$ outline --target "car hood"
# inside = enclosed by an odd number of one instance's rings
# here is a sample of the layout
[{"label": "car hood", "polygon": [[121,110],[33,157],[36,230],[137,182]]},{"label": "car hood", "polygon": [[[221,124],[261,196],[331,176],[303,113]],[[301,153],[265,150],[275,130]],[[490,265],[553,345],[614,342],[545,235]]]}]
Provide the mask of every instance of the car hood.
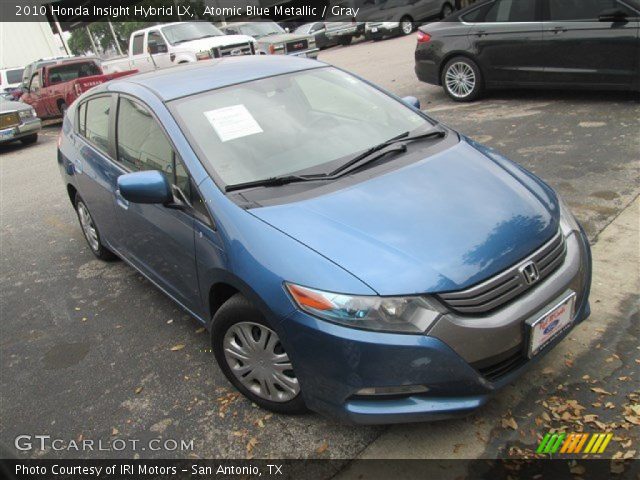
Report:
[{"label": "car hood", "polygon": [[13,111],[18,111],[27,110],[31,108],[31,106],[22,102],[8,100],[4,99],[0,99],[0,113],[3,113]]},{"label": "car hood", "polygon": [[331,260],[356,276],[381,295],[406,295],[463,289],[496,274],[527,256],[555,234],[559,227],[557,199],[550,189],[539,180],[504,159],[489,158],[463,139],[453,147],[412,164],[335,192],[299,202],[252,209],[251,213]]},{"label": "car hood", "polygon": [[211,37],[177,44],[175,49],[189,51],[195,50],[200,51],[208,50],[215,47],[234,45],[243,43],[254,42],[252,37],[244,35],[220,35],[222,36]]},{"label": "car hood", "polygon": [[264,36],[257,39],[259,43],[266,44],[273,44],[289,42],[299,40],[310,40],[312,36],[304,34],[284,33],[283,34]]}]

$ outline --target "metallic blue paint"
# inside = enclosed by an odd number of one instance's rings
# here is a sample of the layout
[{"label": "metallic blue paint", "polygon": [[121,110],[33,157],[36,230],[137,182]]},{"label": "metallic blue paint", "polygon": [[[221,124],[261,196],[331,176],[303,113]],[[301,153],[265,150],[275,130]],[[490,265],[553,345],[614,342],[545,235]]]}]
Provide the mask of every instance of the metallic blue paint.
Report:
[{"label": "metallic blue paint", "polygon": [[146,204],[163,204],[173,200],[171,188],[165,176],[160,171],[142,171],[121,175],[117,180],[118,189],[123,199],[130,202]]},{"label": "metallic blue paint", "polygon": [[[495,382],[489,382],[441,340],[427,335],[408,335],[363,331],[328,323],[297,310],[282,283],[286,281],[323,290],[360,295],[396,295],[454,290],[474,284],[517,262],[544,243],[558,230],[559,210],[556,195],[542,181],[496,153],[463,137],[455,146],[440,153],[342,189],[303,201],[248,210],[242,209],[213,183],[164,103],[170,99],[261,77],[320,67],[321,63],[283,56],[215,61],[119,79],[92,89],[71,105],[65,118],[58,160],[64,183],[71,194],[77,190],[89,208],[105,245],[131,264],[205,325],[210,326],[217,285],[229,286],[251,299],[278,333],[294,364],[306,403],[312,409],[358,423],[379,423],[443,418],[467,412],[485,403],[489,396],[537,360]],[[128,172],[112,159],[115,154],[114,142],[100,150],[76,133],[74,122],[77,106],[90,96],[106,94],[114,95],[111,112],[116,112],[116,95],[131,95],[149,107],[166,131],[209,210],[211,225],[186,211],[126,201],[117,190],[126,185]],[[362,387],[427,385],[429,392],[401,399],[365,399],[353,395]],[[577,323],[588,316],[588,279],[576,317]],[[581,260],[590,276],[590,259],[584,233],[579,234],[588,255]],[[158,183],[148,173],[141,175],[150,188]]]}]

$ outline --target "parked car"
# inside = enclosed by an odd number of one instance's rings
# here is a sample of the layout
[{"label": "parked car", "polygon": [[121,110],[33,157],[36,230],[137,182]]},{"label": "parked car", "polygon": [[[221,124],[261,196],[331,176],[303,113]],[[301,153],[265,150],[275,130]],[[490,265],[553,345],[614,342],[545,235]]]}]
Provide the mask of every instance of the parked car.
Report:
[{"label": "parked car", "polygon": [[325,49],[338,44],[337,39],[330,39],[327,35],[327,28],[324,22],[312,22],[301,25],[292,32],[297,35],[309,35],[314,37],[316,46],[319,50]]},{"label": "parked car", "polygon": [[443,18],[448,17],[454,10],[454,4],[453,0],[387,0],[379,6],[378,11],[370,14],[367,18],[365,29],[366,38],[375,40],[380,39],[386,36],[405,35],[411,34],[417,26],[419,22],[436,17]]},{"label": "parked car", "polygon": [[357,38],[365,34],[365,22],[358,21],[354,18],[348,21],[326,21],[326,35],[329,40],[338,44],[346,46],[351,44],[354,38]]},{"label": "parked car", "polygon": [[102,65],[106,73],[135,69],[143,72],[176,65],[189,63],[221,57],[256,54],[256,45],[254,39],[245,35],[226,35],[211,23],[205,22],[177,22],[162,25],[158,25],[133,32],[130,37],[128,55],[117,59],[104,61]]},{"label": "parked car", "polygon": [[35,111],[32,107],[21,102],[11,101],[4,98],[0,98],[0,144],[6,143],[19,140],[26,145],[37,142],[38,137],[38,133],[41,129],[41,121],[37,116]]},{"label": "parked car", "polygon": [[543,0],[526,1],[492,0],[477,3],[449,17],[446,22],[434,23],[420,27],[415,55],[415,71],[421,81],[441,86],[454,101],[471,101],[479,97],[485,89],[522,87],[589,88],[627,90],[640,90],[640,2],[636,0],[583,0],[579,1]]},{"label": "parked car", "polygon": [[136,70],[109,74],[104,74],[100,65],[96,59],[77,59],[53,64],[49,64],[34,71],[26,90],[21,97],[21,101],[34,107],[39,118],[48,118],[64,116],[65,111],[79,95],[95,86],[115,78],[136,73]]},{"label": "parked car", "polygon": [[62,56],[42,58],[31,63],[24,67],[20,84],[12,92],[14,100],[18,100],[27,88],[30,80],[34,71],[38,70],[44,66],[56,63],[59,63],[76,58],[82,58],[80,57],[74,57],[67,55]]},{"label": "parked car", "polygon": [[401,99],[346,72],[312,60],[273,55],[262,58],[247,56],[122,78],[87,92],[70,107],[62,128],[57,156],[64,185],[91,250],[99,259],[122,257],[209,329],[215,358],[230,382],[254,403],[277,412],[294,413],[308,408],[355,422],[380,423],[436,419],[464,414],[486,403],[493,393],[523,373],[589,315],[590,255],[588,239],[572,215],[549,185],[501,155],[465,137],[421,112],[416,98]]},{"label": "parked car", "polygon": [[319,50],[316,45],[314,36],[309,34],[297,34],[288,32],[275,22],[267,21],[261,22],[240,22],[230,23],[221,27],[221,30],[228,34],[241,34],[253,37],[257,42],[257,53],[265,55],[272,54],[283,54],[313,58],[317,57]]},{"label": "parked car", "polygon": [[0,92],[10,92],[20,87],[22,76],[24,70],[23,66],[19,68],[14,68],[0,69]]}]

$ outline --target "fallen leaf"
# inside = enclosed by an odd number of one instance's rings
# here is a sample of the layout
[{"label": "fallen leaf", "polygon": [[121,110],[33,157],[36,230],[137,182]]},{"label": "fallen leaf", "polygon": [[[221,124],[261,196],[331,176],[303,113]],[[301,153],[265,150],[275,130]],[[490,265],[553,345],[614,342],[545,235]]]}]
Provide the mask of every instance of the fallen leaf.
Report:
[{"label": "fallen leaf", "polygon": [[178,351],[183,349],[187,345],[183,344],[179,344],[172,346],[170,350],[173,351]]},{"label": "fallen leaf", "polygon": [[246,449],[249,454],[253,449],[258,442],[256,437],[252,437],[248,442],[246,446]]},{"label": "fallen leaf", "polygon": [[321,454],[325,452],[328,448],[328,444],[325,440],[321,446],[316,449],[317,454]]},{"label": "fallen leaf", "polygon": [[638,416],[630,415],[626,415],[624,416],[625,420],[635,425],[640,425],[640,417]]},{"label": "fallen leaf", "polygon": [[518,425],[514,418],[512,417],[508,417],[510,418],[503,418],[501,422],[503,428],[510,428],[514,430],[518,430]]},{"label": "fallen leaf", "polygon": [[453,453],[458,453],[460,449],[465,445],[463,444],[455,444],[454,446]]},{"label": "fallen leaf", "polygon": [[135,394],[138,394],[142,392],[144,387],[140,386],[135,389]]},{"label": "fallen leaf", "polygon": [[591,390],[596,393],[606,395],[611,395],[613,394],[599,387],[592,387]]},{"label": "fallen leaf", "polygon": [[627,459],[634,458],[635,454],[636,454],[636,450],[630,450],[626,452],[625,452],[623,456],[622,457],[623,459]]},{"label": "fallen leaf", "polygon": [[545,375],[550,375],[554,373],[555,372],[553,368],[549,367],[548,367],[544,369],[543,368],[542,374]]},{"label": "fallen leaf", "polygon": [[596,421],[598,419],[598,415],[592,414],[590,415],[586,415],[583,417],[583,421],[586,423],[592,423]]},{"label": "fallen leaf", "polygon": [[204,332],[207,330],[203,327],[199,328],[194,332],[197,334],[199,334]]},{"label": "fallen leaf", "polygon": [[116,435],[120,432],[119,431],[117,428],[113,427],[112,430],[111,435]]},{"label": "fallen leaf", "polygon": [[172,324],[174,320],[173,319],[169,319],[166,323],[168,324]]}]

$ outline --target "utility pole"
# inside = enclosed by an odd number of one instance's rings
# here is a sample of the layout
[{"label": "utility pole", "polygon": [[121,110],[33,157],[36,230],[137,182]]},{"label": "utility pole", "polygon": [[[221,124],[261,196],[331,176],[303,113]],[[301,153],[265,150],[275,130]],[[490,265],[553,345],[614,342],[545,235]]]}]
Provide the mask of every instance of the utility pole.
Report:
[{"label": "utility pole", "polygon": [[113,38],[116,46],[116,48],[120,56],[124,55],[121,48],[113,26],[110,20],[109,19],[108,23]]},{"label": "utility pole", "polygon": [[63,45],[66,55],[70,55],[70,50],[67,43],[66,39],[64,37],[62,29],[56,14],[52,12],[52,14],[57,32]]},{"label": "utility pole", "polygon": [[88,24],[84,26],[87,34],[88,34],[93,51],[96,56],[100,55],[99,54],[94,40],[91,32],[89,28]]}]

